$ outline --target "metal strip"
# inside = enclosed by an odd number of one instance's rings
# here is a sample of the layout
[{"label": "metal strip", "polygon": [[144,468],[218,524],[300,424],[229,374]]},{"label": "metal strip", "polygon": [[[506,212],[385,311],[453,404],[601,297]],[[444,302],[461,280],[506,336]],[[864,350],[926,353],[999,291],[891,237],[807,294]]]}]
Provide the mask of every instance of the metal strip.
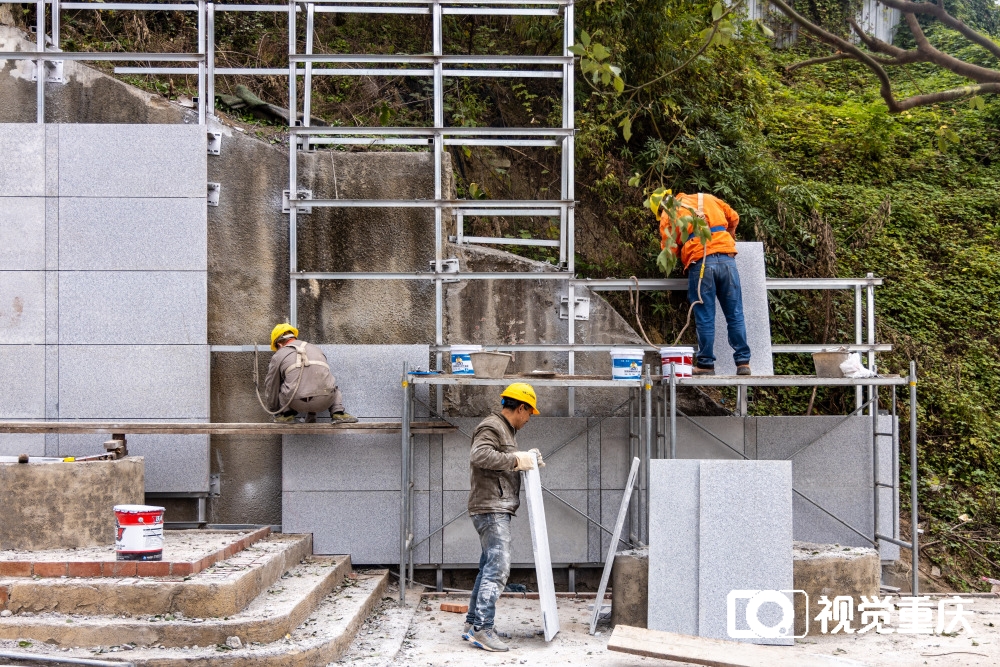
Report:
[{"label": "metal strip", "polygon": [[[440,128],[428,127],[313,127],[307,128],[298,127],[289,129],[290,133],[296,135],[368,135],[431,136],[439,134],[446,136],[534,136],[559,137],[573,136],[576,130],[562,128],[472,127],[444,127]],[[283,69],[282,72],[287,73],[288,69]],[[305,70],[297,70],[301,74]]]},{"label": "metal strip", "polygon": [[571,203],[555,200],[437,200],[430,199],[390,200],[358,199],[312,199],[308,201],[304,200],[295,205],[306,207],[374,208],[433,208],[437,206],[450,209],[467,208],[484,208],[488,207],[505,208],[534,208],[542,204],[567,205]]},{"label": "metal strip", "polygon": [[480,237],[472,236],[463,236],[463,242],[466,243],[496,245],[538,246],[543,247],[559,247],[561,241],[555,240],[543,240],[515,238]]},{"label": "metal strip", "polygon": [[0,60],[33,60],[56,61],[60,60],[81,61],[124,61],[175,62],[204,62],[205,56],[201,54],[173,53],[144,53],[122,52],[88,52],[50,51],[46,52],[19,51],[15,52],[0,52]]}]

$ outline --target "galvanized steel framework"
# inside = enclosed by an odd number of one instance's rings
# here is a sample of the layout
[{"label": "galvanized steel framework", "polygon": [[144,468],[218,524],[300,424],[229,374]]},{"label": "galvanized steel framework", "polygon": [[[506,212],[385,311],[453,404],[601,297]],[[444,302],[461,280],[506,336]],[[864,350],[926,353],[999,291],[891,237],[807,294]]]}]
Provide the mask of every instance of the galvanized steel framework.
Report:
[{"label": "galvanized steel framework", "polygon": [[[205,0],[183,3],[107,3],[36,0],[36,52],[0,52],[0,59],[33,60],[37,68],[36,122],[45,123],[45,83],[60,81],[59,66],[66,60],[88,61],[194,63],[196,67],[115,67],[116,73],[197,75],[199,124],[215,116],[215,75],[287,75],[289,119],[297,118],[297,84],[303,78],[303,120],[289,128],[289,190],[290,322],[297,320],[297,280],[432,280],[435,285],[435,352],[437,369],[443,368],[443,353],[448,350],[443,331],[443,284],[444,280],[557,279],[566,285],[568,328],[566,344],[494,345],[489,349],[548,351],[568,354],[568,374],[575,374],[575,353],[606,351],[613,346],[575,344],[575,297],[578,286],[597,291],[636,289],[686,289],[686,280],[581,280],[574,277],[574,60],[568,49],[574,42],[573,0],[289,0],[288,4],[220,5]],[[301,210],[308,208],[415,207],[435,210],[435,271],[407,273],[299,272],[297,264],[297,218]],[[421,200],[300,199],[297,174],[297,153],[321,145],[428,146],[434,155],[434,199]],[[446,200],[443,190],[442,155],[446,146],[519,146],[560,148],[562,170],[559,200]],[[353,127],[310,127],[312,76],[419,76],[433,79],[433,127],[419,128]],[[562,125],[557,128],[445,127],[443,78],[467,76],[553,78],[562,79]],[[198,21],[197,53],[61,52],[60,13],[64,10],[197,11]],[[430,15],[432,26],[432,55],[314,54],[315,17],[317,13],[354,13],[392,15]],[[445,55],[442,21],[444,15],[529,16],[563,18],[562,55],[556,56]],[[288,19],[288,68],[215,68],[215,13],[226,12],[286,12]],[[550,246],[559,248],[559,264],[552,273],[446,272],[443,254],[443,212],[452,211],[456,220],[454,240],[459,243]],[[892,349],[875,341],[874,287],[883,282],[869,274],[865,279],[767,279],[767,289],[853,289],[855,300],[855,341],[848,349],[867,353],[867,367],[876,370],[875,352]],[[560,240],[477,237],[464,235],[464,216],[559,216]],[[916,526],[916,375],[911,364],[910,387],[913,526]],[[866,407],[877,420],[877,384],[905,384],[898,382],[855,382],[857,413]],[[725,382],[739,387],[741,412],[745,412],[746,386],[832,384],[803,379],[755,378],[751,381]],[[636,444],[644,459],[665,454],[647,422]],[[831,345],[774,345],[771,352],[790,353],[812,352]],[[299,53],[296,26],[298,14],[305,12],[305,53]],[[570,416],[574,413],[574,386],[592,386],[583,381],[560,381],[568,390]],[[670,433],[675,433],[674,390],[678,382],[670,382]],[[651,383],[646,379],[645,421],[652,420]],[[253,350],[253,346],[211,346],[217,352]],[[408,451],[409,409],[404,410],[404,453]],[[405,544],[405,530],[401,530],[401,562],[412,547]],[[913,535],[914,591],[916,587],[916,539]],[[632,535],[644,534],[637,513]],[[893,538],[876,534],[875,538],[909,546]],[[405,456],[402,495],[407,496]],[[707,380],[687,381],[678,384],[713,384]],[[51,36],[47,34],[46,5],[49,9]],[[863,387],[868,386],[868,401],[863,399]],[[664,421],[668,401],[663,394]]]}]

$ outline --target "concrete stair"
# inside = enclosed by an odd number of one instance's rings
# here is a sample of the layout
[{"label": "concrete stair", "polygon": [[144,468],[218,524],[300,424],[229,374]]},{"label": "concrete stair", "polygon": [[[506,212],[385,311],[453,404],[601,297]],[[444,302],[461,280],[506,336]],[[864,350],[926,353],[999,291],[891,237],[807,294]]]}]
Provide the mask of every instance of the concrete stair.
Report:
[{"label": "concrete stair", "polygon": [[276,534],[207,569],[187,577],[139,578],[56,578],[0,577],[0,591],[6,590],[7,601],[6,608],[17,614],[25,612],[100,615],[153,615],[180,614],[189,618],[234,616],[289,570],[312,553],[311,535]]}]

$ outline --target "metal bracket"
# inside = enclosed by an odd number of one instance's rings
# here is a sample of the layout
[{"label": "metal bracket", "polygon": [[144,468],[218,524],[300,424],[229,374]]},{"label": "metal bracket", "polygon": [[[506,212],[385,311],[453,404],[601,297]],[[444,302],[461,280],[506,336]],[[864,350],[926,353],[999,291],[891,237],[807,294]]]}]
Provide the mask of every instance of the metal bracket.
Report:
[{"label": "metal bracket", "polygon": [[[458,274],[460,271],[459,260],[456,258],[450,258],[441,260],[441,274]],[[459,282],[459,278],[448,278],[441,281],[444,283],[452,283]],[[429,261],[429,267],[431,272],[435,272],[435,261]]]},{"label": "metal bracket", "polygon": [[211,155],[221,155],[222,136],[222,132],[209,131],[207,134],[208,143],[207,144],[207,153]]},{"label": "metal bracket", "polygon": [[221,477],[219,473],[210,474],[209,483],[209,497],[221,497]]},{"label": "metal bracket", "polygon": [[221,190],[221,184],[209,182],[207,185],[207,205],[211,207],[215,207],[219,206]]},{"label": "metal bracket", "polygon": [[[291,209],[289,198],[290,190],[283,190],[282,195],[282,213],[290,213]],[[299,188],[297,196],[298,200],[309,200],[313,199],[313,193],[310,189]],[[297,208],[298,214],[312,214],[312,206],[302,206]]]},{"label": "metal bracket", "polygon": [[[590,297],[574,297],[574,321],[588,321],[590,316]],[[560,319],[568,320],[569,316],[568,296],[562,296],[560,301],[559,316]]]},{"label": "metal bracket", "polygon": [[[55,61],[45,61],[44,64],[46,71],[46,83],[64,83],[64,61],[60,60]],[[30,80],[37,81],[37,64],[35,69]]]}]

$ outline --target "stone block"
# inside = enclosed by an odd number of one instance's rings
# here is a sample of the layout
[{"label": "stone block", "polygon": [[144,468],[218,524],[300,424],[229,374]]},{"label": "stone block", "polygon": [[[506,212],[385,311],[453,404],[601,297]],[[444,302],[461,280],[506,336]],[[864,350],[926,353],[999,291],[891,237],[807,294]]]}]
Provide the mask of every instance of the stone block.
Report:
[{"label": "stone block", "polygon": [[649,596],[649,557],[647,548],[617,553],[613,564],[611,576],[612,597],[611,626],[626,625],[631,627],[646,628]]},{"label": "stone block", "polygon": [[0,549],[36,550],[111,545],[115,540],[114,504],[143,504],[143,461],[131,456],[122,460],[79,463],[18,464],[0,464],[0,507],[4,508],[4,521],[0,523]]},{"label": "stone block", "polygon": [[45,434],[11,433],[0,434],[0,456],[17,456],[23,453],[33,456],[45,456]]},{"label": "stone block", "polygon": [[202,199],[168,198],[145,199],[131,198],[64,198],[59,199],[59,268],[64,270],[151,271],[175,270],[207,271],[207,222],[206,205]]},{"label": "stone block", "polygon": [[[1,197],[0,202],[0,239],[4,239],[0,246],[0,271],[45,270],[45,199],[40,197]],[[8,185],[0,178],[0,184],[4,189]]]},{"label": "stone block", "polygon": [[[127,445],[130,456],[143,457],[145,469],[145,492],[150,493],[174,493],[207,492],[209,488],[209,435],[143,434],[127,435]],[[82,456],[104,453],[103,442],[109,439],[111,435],[91,434],[59,434],[58,456]]]},{"label": "stone block", "polygon": [[111,197],[136,198],[175,197],[205,199],[207,195],[207,138],[203,126],[189,125],[61,124],[59,128],[59,194],[63,197]]},{"label": "stone block", "polygon": [[[343,394],[346,411],[360,418],[389,419],[399,419],[402,411],[402,393],[401,380],[404,360],[409,362],[410,368],[427,368],[430,348],[426,345],[320,345],[329,360],[331,369]],[[428,386],[416,386],[415,396],[426,404],[428,401]],[[426,418],[428,412],[420,403],[415,403],[414,418]]]},{"label": "stone block", "polygon": [[0,345],[45,344],[46,306],[45,271],[0,271]]},{"label": "stone block", "polygon": [[62,344],[114,345],[124,343],[135,345],[207,345],[207,274],[203,272],[160,271],[156,272],[132,271],[62,271],[59,280],[59,339]]},{"label": "stone block", "polygon": [[[814,621],[822,606],[817,603],[824,594],[831,600],[836,596],[851,596],[856,610],[862,596],[872,599],[880,593],[881,566],[878,553],[869,548],[853,548],[847,549],[826,544],[795,542],[793,551],[794,589],[804,591],[807,597],[796,595],[795,603],[795,635],[806,635],[807,622],[806,617],[808,612],[808,636],[819,636],[823,635],[821,623]],[[863,625],[859,615],[850,625],[856,630]]]},{"label": "stone block", "polygon": [[740,417],[694,417],[694,423],[678,415],[676,430],[677,436],[677,459],[741,459],[745,449],[744,419]]},{"label": "stone block", "polygon": [[[282,531],[288,533],[312,533],[314,554],[350,554],[354,565],[397,564],[400,558],[399,543],[400,495],[398,491],[330,491],[318,492],[284,491],[282,495]],[[415,540],[420,541],[428,535],[428,498],[426,492],[414,493],[414,524]],[[415,550],[415,563],[427,562],[427,542],[425,541]]]},{"label": "stone block", "polygon": [[3,157],[0,168],[0,197],[45,197],[45,140],[44,125],[32,124],[0,123],[0,153]]},{"label": "stone block", "polygon": [[45,417],[45,347],[41,345],[0,345],[0,377],[4,378],[0,386],[0,419],[41,419]]},{"label": "stone block", "polygon": [[[754,375],[774,375],[773,360],[771,353],[771,337],[766,282],[766,271],[763,244],[759,242],[738,242],[736,261],[741,286],[743,307],[747,338],[751,351],[751,370]],[[725,318],[717,301],[716,303],[715,335],[714,352],[716,359],[716,373],[722,375],[735,374],[735,365],[732,349],[729,344]]]},{"label": "stone block", "polygon": [[[400,475],[401,446],[400,436],[396,434],[339,433],[328,435],[284,435],[282,450],[283,491],[399,491],[401,482]],[[428,435],[415,435],[414,440],[414,478],[416,490],[428,490]]]},{"label": "stone block", "polygon": [[648,629],[692,635],[699,635],[699,535],[706,530],[700,523],[700,469],[703,462],[696,460],[676,460],[662,459],[650,461],[649,478],[649,576]]},{"label": "stone block", "polygon": [[138,419],[142,420],[175,419],[207,421],[209,416],[209,346],[199,345],[61,345],[59,357],[59,393],[60,419]]},{"label": "stone block", "polygon": [[[720,639],[731,639],[728,629],[727,600],[732,590],[791,590],[793,582],[792,549],[792,463],[780,461],[701,461],[699,477],[699,569],[698,586],[699,636]],[[781,618],[772,604],[761,608],[758,618],[765,626],[774,626]],[[755,643],[791,645],[795,640],[790,636],[773,639],[756,638],[749,640]],[[736,630],[745,629],[745,604],[736,608]]]}]

